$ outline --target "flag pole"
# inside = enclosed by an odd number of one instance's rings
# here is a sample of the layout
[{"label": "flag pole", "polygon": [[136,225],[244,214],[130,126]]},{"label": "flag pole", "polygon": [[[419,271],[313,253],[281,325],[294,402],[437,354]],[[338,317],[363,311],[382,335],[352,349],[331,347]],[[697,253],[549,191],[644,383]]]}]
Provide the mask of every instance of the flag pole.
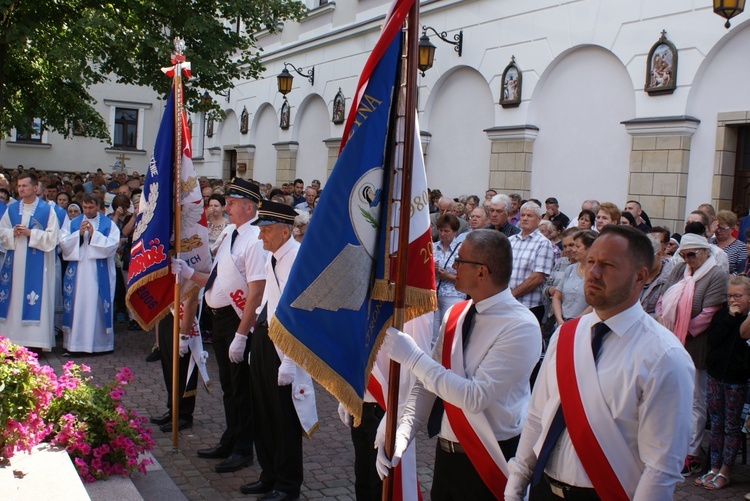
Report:
[{"label": "flag pole", "polygon": [[[175,240],[174,247],[175,257],[179,257],[181,249],[181,181],[182,145],[182,115],[183,111],[182,64],[185,60],[184,53],[185,43],[178,37],[174,38],[175,53],[173,57],[175,64],[173,83],[175,102],[174,174],[173,178],[174,186],[174,234]],[[180,320],[180,274],[175,274],[173,309],[172,354],[172,441],[173,453],[178,450],[178,435],[179,405],[181,397],[179,390],[179,342]]]},{"label": "flag pole", "polygon": [[[406,64],[405,79],[402,72],[401,80],[405,86],[404,99],[405,106],[404,115],[401,188],[399,229],[396,262],[396,275],[394,297],[393,327],[402,330],[404,325],[404,317],[406,290],[410,216],[411,212],[409,208],[412,196],[412,169],[414,149],[417,99],[417,76],[419,13],[419,0],[414,0],[407,19],[406,52]],[[395,447],[395,436],[397,421],[400,378],[400,364],[391,360],[389,370],[386,422],[385,449],[387,458],[392,458]],[[382,500],[393,500],[393,473],[384,478],[382,493]]]}]

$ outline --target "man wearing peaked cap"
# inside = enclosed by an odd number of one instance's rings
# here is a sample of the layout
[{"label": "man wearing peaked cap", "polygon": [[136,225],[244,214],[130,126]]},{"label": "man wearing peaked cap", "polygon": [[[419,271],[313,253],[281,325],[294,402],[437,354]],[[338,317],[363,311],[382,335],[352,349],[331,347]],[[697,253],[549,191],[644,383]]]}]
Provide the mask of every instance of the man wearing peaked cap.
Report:
[{"label": "man wearing peaked cap", "polygon": [[259,311],[257,324],[251,340],[250,371],[257,455],[262,471],[259,480],[241,487],[241,493],[263,495],[259,499],[276,501],[298,499],[303,478],[302,437],[303,433],[309,436],[317,425],[315,398],[311,377],[275,346],[268,335],[268,320],[273,317],[297,255],[300,244],[291,237],[296,211],[288,205],[267,201],[261,201],[258,220],[252,223],[259,226],[264,249],[270,253],[266,265],[267,283]]},{"label": "man wearing peaked cap", "polygon": [[173,271],[205,287],[205,300],[212,318],[213,334],[213,343],[219,368],[219,377],[223,395],[226,423],[226,430],[216,446],[198,451],[198,456],[206,458],[225,458],[215,469],[220,473],[236,471],[252,463],[254,437],[248,361],[250,346],[247,339],[256,321],[256,311],[261,302],[265,285],[265,274],[266,253],[258,239],[259,229],[251,224],[256,220],[257,207],[261,199],[258,186],[243,179],[233,179],[226,196],[226,209],[230,223],[219,238],[223,237],[210,274],[195,271],[182,260],[173,259]]},{"label": "man wearing peaked cap", "polygon": [[232,198],[246,198],[258,204],[261,200],[260,192],[257,184],[256,184],[240,178],[233,178],[230,183],[228,192],[226,196]]},{"label": "man wearing peaked cap", "polygon": [[261,227],[271,225],[278,223],[293,225],[295,217],[298,215],[295,209],[288,205],[269,201],[262,201],[259,205],[258,219],[253,224]]}]

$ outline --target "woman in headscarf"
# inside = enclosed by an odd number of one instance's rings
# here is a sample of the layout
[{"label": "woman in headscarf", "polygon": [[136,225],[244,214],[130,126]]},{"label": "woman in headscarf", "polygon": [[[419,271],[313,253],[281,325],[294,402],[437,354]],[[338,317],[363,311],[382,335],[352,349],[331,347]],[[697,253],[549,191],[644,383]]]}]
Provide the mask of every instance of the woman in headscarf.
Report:
[{"label": "woman in headscarf", "polygon": [[656,307],[657,320],[674,333],[683,344],[693,360],[696,369],[691,432],[691,439],[682,474],[688,476],[700,468],[699,452],[706,422],[706,401],[707,373],[706,369],[707,339],[705,333],[714,315],[726,300],[728,272],[718,264],[709,244],[704,236],[690,233],[686,233],[681,240],[679,255],[683,261],[676,264],[664,288],[666,291]]}]

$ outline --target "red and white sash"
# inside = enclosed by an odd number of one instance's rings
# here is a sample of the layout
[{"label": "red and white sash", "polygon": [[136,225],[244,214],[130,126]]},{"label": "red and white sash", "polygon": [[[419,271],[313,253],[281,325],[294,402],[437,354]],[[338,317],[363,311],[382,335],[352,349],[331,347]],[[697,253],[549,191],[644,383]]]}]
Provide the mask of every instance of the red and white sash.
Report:
[{"label": "red and white sash", "polygon": [[596,492],[602,499],[615,500],[633,499],[642,472],[629,446],[615,422],[598,384],[596,366],[591,347],[591,338],[586,331],[577,336],[577,328],[580,318],[564,323],[559,333],[556,358],[556,377],[566,425],[571,441],[579,459]]},{"label": "red and white sash", "polygon": [[[444,400],[444,408],[451,427],[474,467],[477,471],[485,484],[497,499],[503,499],[508,475],[508,466],[498,442],[484,413],[468,413]],[[470,301],[465,301],[455,304],[451,309],[446,322],[441,363],[446,368],[461,376],[465,377],[462,336],[456,336],[456,332],[460,332],[463,322],[470,305]]]}]

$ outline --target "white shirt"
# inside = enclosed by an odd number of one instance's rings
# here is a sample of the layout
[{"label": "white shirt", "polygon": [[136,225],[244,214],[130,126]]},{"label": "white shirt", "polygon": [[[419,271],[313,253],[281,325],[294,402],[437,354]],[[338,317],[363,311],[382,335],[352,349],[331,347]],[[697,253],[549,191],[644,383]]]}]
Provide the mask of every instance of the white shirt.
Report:
[{"label": "white shirt", "polygon": [[[293,238],[289,238],[282,246],[273,253],[268,255],[265,266],[266,278],[266,286],[261,304],[258,308],[256,313],[260,313],[265,304],[267,307],[267,318],[270,319],[274,314],[288,279],[299,249],[300,244]],[[274,269],[272,265],[271,257],[275,257],[277,261]]]},{"label": "white shirt", "polygon": [[[634,499],[649,500],[672,499],[675,484],[684,480],[680,474],[687,451],[690,433],[694,367],[690,357],[674,335],[643,311],[638,301],[633,306],[605,321],[612,331],[604,338],[596,366],[598,385],[612,416],[643,472]],[[556,375],[556,357],[559,328],[553,336],[535,385],[516,456],[509,462],[510,476],[505,493],[507,499],[522,500],[530,481],[537,458],[559,404],[559,394]],[[550,477],[567,484],[582,487],[592,486],[574,449],[566,428],[561,435],[549,458],[545,471]],[[591,336],[592,326],[601,321],[595,311],[582,317],[578,325],[577,334]]]},{"label": "white shirt", "polygon": [[[445,326],[443,323],[432,357],[422,356],[412,370],[418,379],[413,389],[403,416],[401,426],[405,424],[412,439],[418,429],[427,422],[436,395],[469,413],[484,412],[498,441],[510,439],[518,435],[522,428],[530,396],[529,377],[541,354],[541,335],[538,322],[532,313],[517,301],[507,288],[497,294],[476,303],[477,310],[470,339],[464,356],[466,378],[446,368],[441,364]],[[448,440],[458,442],[444,413],[439,436]],[[460,342],[462,332],[457,332],[456,336]]]},{"label": "white shirt", "polygon": [[[239,270],[245,283],[266,279],[265,272],[266,252],[263,248],[262,242],[258,239],[259,233],[259,228],[251,224],[257,217],[237,228],[238,234],[231,249],[231,256],[237,270],[219,270],[215,281],[210,290],[205,292],[207,304],[213,308],[221,308],[233,303],[228,293],[234,292],[224,288],[226,283],[222,276],[228,273],[235,273]],[[224,239],[221,245],[231,245],[231,232]],[[220,259],[216,258],[214,266],[219,264]]]}]

